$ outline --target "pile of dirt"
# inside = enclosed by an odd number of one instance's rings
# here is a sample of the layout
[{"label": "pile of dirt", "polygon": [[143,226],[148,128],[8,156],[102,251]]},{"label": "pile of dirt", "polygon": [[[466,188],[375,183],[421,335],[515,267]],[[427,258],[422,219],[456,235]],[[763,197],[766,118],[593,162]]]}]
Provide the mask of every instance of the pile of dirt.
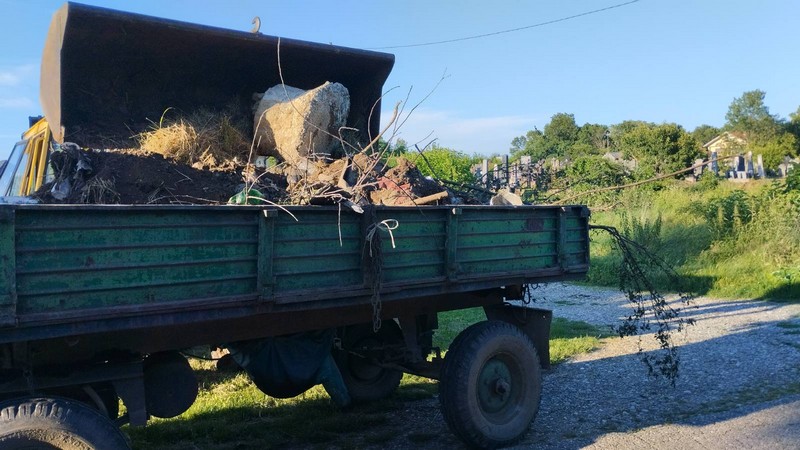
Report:
[{"label": "pile of dirt", "polygon": [[[42,203],[56,204],[223,204],[244,187],[242,169],[231,166],[208,169],[199,169],[159,154],[134,149],[122,150],[77,150],[73,147],[65,146],[62,151],[54,152],[51,157],[51,165],[56,174],[56,180],[42,186],[33,196]],[[285,180],[276,175],[260,173],[254,186],[268,199],[280,202],[285,199]]]},{"label": "pile of dirt", "polygon": [[56,175],[55,180],[42,186],[33,196],[41,203],[50,204],[225,204],[239,192],[256,190],[258,196],[272,203],[302,205],[310,204],[323,205],[344,204],[354,209],[367,205],[418,205],[450,202],[450,193],[437,182],[423,176],[413,163],[400,157],[394,168],[385,167],[379,155],[360,154],[336,160],[310,159],[306,165],[299,167],[283,164],[265,168],[230,160],[219,163],[212,159],[190,165],[182,160],[139,149],[111,150],[82,150],[75,145],[66,144],[51,155],[51,165]]}]

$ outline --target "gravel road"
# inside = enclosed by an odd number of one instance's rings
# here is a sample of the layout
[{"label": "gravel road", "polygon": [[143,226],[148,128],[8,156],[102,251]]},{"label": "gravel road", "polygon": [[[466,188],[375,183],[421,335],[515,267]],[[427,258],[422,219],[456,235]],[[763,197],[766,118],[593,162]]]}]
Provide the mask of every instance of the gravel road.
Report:
[{"label": "gravel road", "polygon": [[[639,337],[607,338],[600,349],[559,365],[544,374],[543,397],[539,414],[530,432],[517,448],[558,449],[722,449],[743,448],[800,449],[800,304],[699,298],[685,312],[684,317],[695,319],[697,323],[675,337],[680,346],[680,376],[674,388],[664,379],[648,377],[639,353]],[[624,296],[615,290],[554,283],[535,290],[536,306],[554,310],[554,316],[605,326],[617,325],[631,310]],[[435,401],[410,402],[398,419],[409,426],[408,433],[385,446],[392,448],[462,448],[461,444],[447,431]],[[647,351],[657,347],[652,335],[641,336],[641,344]]]},{"label": "gravel road", "polygon": [[[685,312],[685,317],[696,319],[696,324],[677,336],[681,360],[680,376],[674,389],[665,380],[649,378],[638,354],[638,337],[607,339],[601,349],[558,366],[544,376],[544,395],[539,414],[531,433],[520,447],[550,449],[588,448],[592,449],[647,448],[718,449],[745,448],[800,449],[800,304],[698,298]],[[554,310],[555,316],[602,325],[613,325],[630,313],[625,297],[617,291],[556,283],[544,287],[537,293],[541,299],[538,306]],[[650,335],[641,337],[645,349],[656,349],[656,342]]]}]

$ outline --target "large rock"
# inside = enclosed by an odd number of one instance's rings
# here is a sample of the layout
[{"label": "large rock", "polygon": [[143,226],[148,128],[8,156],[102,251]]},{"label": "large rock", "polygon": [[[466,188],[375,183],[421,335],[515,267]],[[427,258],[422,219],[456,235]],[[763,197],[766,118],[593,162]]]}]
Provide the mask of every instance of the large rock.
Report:
[{"label": "large rock", "polygon": [[310,154],[327,154],[341,147],[338,137],[340,128],[345,125],[349,111],[350,102],[348,90],[341,84],[327,82],[317,88],[307,91],[284,85],[276,85],[260,95],[255,107],[254,126],[256,142],[261,150],[279,157],[292,164],[299,164]]}]

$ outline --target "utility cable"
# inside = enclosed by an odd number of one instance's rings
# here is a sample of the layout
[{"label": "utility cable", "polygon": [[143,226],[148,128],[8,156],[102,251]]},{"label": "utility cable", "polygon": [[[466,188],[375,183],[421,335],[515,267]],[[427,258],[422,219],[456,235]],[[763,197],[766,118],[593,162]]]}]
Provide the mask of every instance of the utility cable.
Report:
[{"label": "utility cable", "polygon": [[415,47],[430,46],[476,39],[514,32],[540,27],[602,12],[639,2],[641,0],[634,0],[622,3],[606,7],[577,14],[552,20],[521,27],[482,34],[463,37],[445,40],[422,43],[380,47],[368,48],[368,50],[383,50]]}]

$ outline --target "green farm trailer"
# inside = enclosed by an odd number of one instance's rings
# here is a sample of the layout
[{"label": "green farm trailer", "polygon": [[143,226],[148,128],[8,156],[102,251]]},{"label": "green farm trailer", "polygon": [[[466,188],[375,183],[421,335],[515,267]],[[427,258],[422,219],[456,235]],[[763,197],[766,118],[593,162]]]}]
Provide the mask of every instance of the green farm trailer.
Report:
[{"label": "green farm trailer", "polygon": [[[547,365],[548,312],[510,305],[509,300],[521,300],[525,284],[581,277],[588,268],[588,211],[584,206],[450,207],[377,207],[361,215],[325,207],[294,207],[284,210],[254,207],[103,206],[1,205],[0,218],[0,393],[6,400],[0,422],[4,428],[39,423],[54,408],[76,409],[74,429],[96,429],[98,422],[114,427],[103,415],[116,415],[118,396],[128,411],[125,421],[143,426],[149,416],[172,417],[190,407],[198,386],[179,350],[203,344],[234,345],[276,337],[331,330],[336,339],[318,340],[334,358],[353,400],[374,400],[392,393],[404,371],[440,379],[443,412],[454,431],[468,442],[487,447],[511,442],[525,432],[537,411],[541,387],[539,365]],[[438,311],[484,306],[489,320],[463,332],[444,359],[429,360]],[[491,390],[477,380],[492,376]],[[10,435],[0,430],[0,444]]]},{"label": "green farm trailer", "polygon": [[[514,443],[529,427],[539,408],[542,367],[547,367],[550,312],[524,306],[528,284],[583,277],[589,265],[588,210],[582,206],[475,206],[365,207],[363,214],[331,207],[96,205],[45,205],[0,203],[0,448],[126,449],[129,445],[118,425],[144,426],[150,417],[175,417],[190,408],[198,392],[197,380],[182,351],[198,346],[223,347],[266,394],[289,398],[321,383],[338,405],[383,399],[396,389],[404,372],[439,379],[442,412],[451,430],[470,446],[495,447]],[[23,197],[47,180],[51,142],[73,141],[84,147],[102,147],[104,138],[141,129],[169,108],[218,107],[231,101],[248,110],[252,95],[280,82],[276,49],[280,46],[282,72],[290,84],[306,90],[328,81],[343,83],[350,91],[351,105],[347,126],[358,131],[355,144],[365,145],[378,133],[381,90],[395,60],[392,55],[183,23],[69,3],[54,15],[43,54],[41,87],[44,116],[17,144],[0,177],[0,198]],[[461,332],[442,359],[433,344],[438,312],[482,306],[488,319]]]}]

